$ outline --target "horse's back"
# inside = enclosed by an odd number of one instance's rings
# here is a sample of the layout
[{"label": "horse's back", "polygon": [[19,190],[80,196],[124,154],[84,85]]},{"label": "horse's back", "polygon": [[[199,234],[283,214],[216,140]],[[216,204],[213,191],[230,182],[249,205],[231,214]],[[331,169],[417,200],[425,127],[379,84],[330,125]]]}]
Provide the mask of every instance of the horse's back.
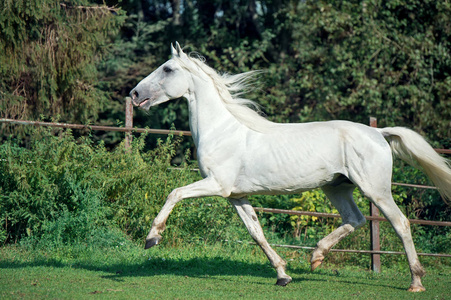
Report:
[{"label": "horse's back", "polygon": [[236,191],[254,193],[271,193],[298,192],[315,188],[332,183],[340,174],[348,177],[361,171],[366,167],[367,161],[373,159],[384,161],[391,159],[391,154],[388,144],[380,133],[373,128],[360,124],[344,121],[331,121],[295,124],[278,124],[270,134],[254,133],[248,135],[244,152],[242,156],[240,171],[235,182]]}]

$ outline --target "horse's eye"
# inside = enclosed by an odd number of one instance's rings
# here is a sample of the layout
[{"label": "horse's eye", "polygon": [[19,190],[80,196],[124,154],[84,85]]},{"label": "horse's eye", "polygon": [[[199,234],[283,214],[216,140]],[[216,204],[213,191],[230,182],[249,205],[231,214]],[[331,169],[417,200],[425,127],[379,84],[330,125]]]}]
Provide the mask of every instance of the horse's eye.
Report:
[{"label": "horse's eye", "polygon": [[166,65],[163,69],[164,72],[169,73],[173,71],[170,67],[167,66]]}]

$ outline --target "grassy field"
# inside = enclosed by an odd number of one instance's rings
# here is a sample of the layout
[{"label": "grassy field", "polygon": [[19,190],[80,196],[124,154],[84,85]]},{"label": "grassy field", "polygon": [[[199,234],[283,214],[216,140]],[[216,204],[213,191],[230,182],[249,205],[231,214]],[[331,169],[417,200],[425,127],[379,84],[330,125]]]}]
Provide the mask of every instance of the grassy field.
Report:
[{"label": "grassy field", "polygon": [[434,270],[428,269],[428,273],[423,282],[427,290],[425,293],[413,294],[406,292],[411,277],[407,269],[400,270],[384,269],[381,274],[374,274],[368,271],[350,267],[340,267],[327,264],[313,273],[309,272],[308,254],[278,249],[289,261],[288,273],[293,277],[293,282],[285,287],[275,286],[276,274],[258,248],[248,245],[221,244],[213,245],[197,244],[181,246],[174,248],[157,247],[146,251],[134,245],[122,245],[102,251],[80,247],[42,251],[31,251],[24,248],[12,246],[0,248],[0,299],[84,299],[88,298],[119,299],[312,299],[451,299],[451,268],[442,265]]}]

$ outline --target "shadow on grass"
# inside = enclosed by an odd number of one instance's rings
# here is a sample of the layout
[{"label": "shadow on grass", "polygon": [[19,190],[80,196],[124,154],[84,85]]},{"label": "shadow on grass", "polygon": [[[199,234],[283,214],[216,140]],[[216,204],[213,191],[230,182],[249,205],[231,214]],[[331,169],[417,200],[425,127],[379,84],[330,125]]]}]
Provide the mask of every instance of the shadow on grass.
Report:
[{"label": "shadow on grass", "polygon": [[[229,276],[246,277],[248,281],[250,277],[273,278],[275,284],[276,278],[276,273],[269,263],[254,263],[244,262],[228,258],[217,256],[217,257],[181,259],[165,259],[160,257],[148,260],[136,262],[105,263],[93,262],[86,262],[64,263],[55,259],[51,258],[36,259],[28,262],[6,261],[0,261],[0,269],[15,268],[38,267],[66,268],[81,269],[91,271],[105,273],[99,277],[115,281],[123,281],[128,277],[149,277],[166,275],[217,280],[234,282],[234,280],[215,276]],[[346,272],[338,272],[334,270],[319,270],[312,273],[309,269],[297,268],[289,268],[288,273],[294,276],[293,282],[307,282],[312,281],[327,284],[332,281],[351,286],[359,285],[366,286],[375,286],[400,290],[404,289],[390,284],[386,284],[382,278],[373,278],[374,282],[368,282],[368,279],[363,280],[346,274]],[[255,284],[267,285],[268,283],[250,279]]]},{"label": "shadow on grass", "polygon": [[60,260],[51,258],[37,258],[26,262],[6,260],[0,261],[0,269],[34,267],[46,267],[63,268],[68,267],[103,272],[112,274],[103,277],[118,278],[125,276],[156,276],[165,275],[188,276],[198,276],[237,275],[241,276],[245,275],[271,278],[276,276],[276,274],[269,264],[251,263],[247,263],[218,256],[206,258],[201,257],[186,259],[177,259],[156,257],[136,262],[126,262],[112,263],[107,261],[103,264],[98,262],[89,262],[79,261],[72,263],[61,262]]}]

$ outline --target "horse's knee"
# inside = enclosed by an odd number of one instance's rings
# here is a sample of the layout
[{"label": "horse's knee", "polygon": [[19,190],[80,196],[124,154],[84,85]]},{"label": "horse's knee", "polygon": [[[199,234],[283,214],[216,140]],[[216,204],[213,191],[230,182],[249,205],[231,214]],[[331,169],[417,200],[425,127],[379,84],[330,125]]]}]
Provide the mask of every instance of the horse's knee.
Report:
[{"label": "horse's knee", "polygon": [[182,197],[180,192],[179,189],[175,189],[168,195],[167,200],[167,201],[171,201],[178,202]]},{"label": "horse's knee", "polygon": [[350,225],[354,227],[354,230],[358,229],[362,227],[366,224],[366,219],[362,214],[362,217],[350,223]]}]

